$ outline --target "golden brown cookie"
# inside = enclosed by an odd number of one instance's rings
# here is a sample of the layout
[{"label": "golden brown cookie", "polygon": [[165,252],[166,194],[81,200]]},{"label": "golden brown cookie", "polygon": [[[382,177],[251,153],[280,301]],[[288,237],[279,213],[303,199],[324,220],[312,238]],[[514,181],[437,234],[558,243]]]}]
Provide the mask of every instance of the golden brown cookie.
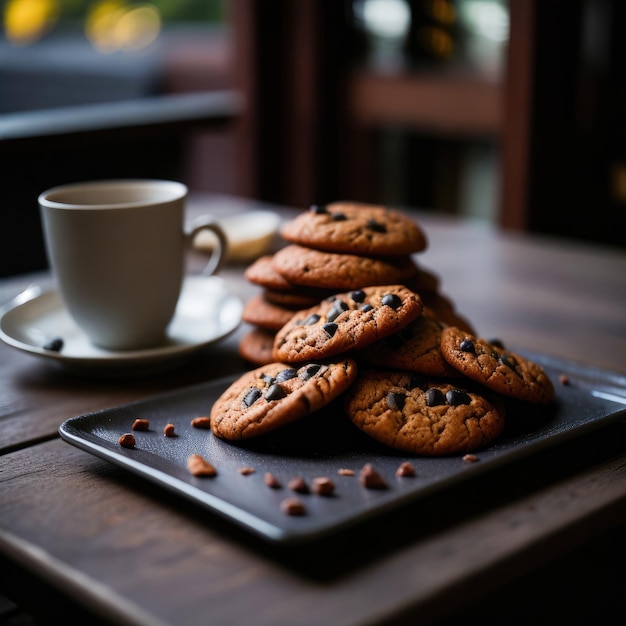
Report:
[{"label": "golden brown cookie", "polygon": [[211,431],[218,437],[229,440],[242,440],[266,434],[282,426],[312,413],[325,406],[342,393],[353,383],[357,375],[357,366],[352,358],[345,358],[334,361],[310,362],[295,368],[283,363],[273,362],[245,373],[228,387],[213,404],[210,414]]},{"label": "golden brown cookie", "polygon": [[273,297],[266,298],[278,304],[284,304],[290,300],[294,302],[308,301],[305,306],[310,306],[331,294],[330,290],[297,285],[292,283],[274,269],[272,255],[266,255],[257,259],[244,270],[244,277],[250,282],[264,288],[265,292]]},{"label": "golden brown cookie", "polygon": [[378,340],[397,332],[422,314],[422,304],[418,295],[401,285],[387,285],[368,287],[336,295],[323,301],[317,306],[297,312],[287,324],[277,332],[274,345],[274,360],[292,363],[326,358],[339,354],[364,348]]},{"label": "golden brown cookie", "polygon": [[321,251],[305,247],[295,244],[291,244],[276,252],[272,258],[272,267],[288,281],[294,284],[326,289],[341,290],[356,288],[360,285],[381,285],[403,283],[417,273],[417,267],[409,256],[385,257],[370,257]]},{"label": "golden brown cookie", "polygon": [[424,305],[424,315],[440,321],[449,326],[455,326],[474,334],[476,333],[470,321],[468,320],[457,311],[455,305],[450,298],[440,292],[427,290],[419,291]]},{"label": "golden brown cookie", "polygon": [[267,301],[279,306],[293,310],[297,310],[313,306],[334,293],[334,291],[328,290],[317,290],[313,289],[309,291],[304,287],[300,290],[295,289],[290,291],[265,289],[263,291],[263,296]]},{"label": "golden brown cookie", "polygon": [[258,327],[250,330],[240,339],[238,350],[240,356],[251,363],[258,366],[273,362],[273,345],[276,332]]},{"label": "golden brown cookie", "polygon": [[300,245],[330,252],[347,253],[362,255],[407,255],[424,250],[428,246],[425,234],[416,221],[407,215],[383,206],[351,202],[336,202],[328,205],[315,205],[308,211],[302,213],[281,228],[281,235],[286,240]]},{"label": "golden brown cookie", "polygon": [[441,339],[442,323],[434,319],[422,315],[397,333],[380,340],[359,352],[358,356],[365,361],[380,366],[432,376],[449,377],[461,377],[460,373],[443,358],[440,347]]},{"label": "golden brown cookie", "polygon": [[395,449],[423,456],[440,456],[462,454],[482,448],[497,438],[503,431],[505,422],[503,412],[484,397],[474,392],[462,389],[449,382],[433,382],[411,373],[399,371],[367,370],[361,371],[355,383],[346,391],[344,402],[346,413],[355,425],[372,438]]},{"label": "golden brown cookie", "polygon": [[257,294],[246,301],[242,313],[242,320],[250,324],[263,328],[276,331],[283,327],[294,315],[294,310],[270,302],[261,294]]},{"label": "golden brown cookie", "polygon": [[535,403],[547,404],[553,399],[554,391],[553,383],[540,365],[515,353],[506,350],[492,342],[479,338],[464,330],[454,327],[447,327],[441,333],[441,350],[444,357],[449,363],[467,377],[505,396]]}]

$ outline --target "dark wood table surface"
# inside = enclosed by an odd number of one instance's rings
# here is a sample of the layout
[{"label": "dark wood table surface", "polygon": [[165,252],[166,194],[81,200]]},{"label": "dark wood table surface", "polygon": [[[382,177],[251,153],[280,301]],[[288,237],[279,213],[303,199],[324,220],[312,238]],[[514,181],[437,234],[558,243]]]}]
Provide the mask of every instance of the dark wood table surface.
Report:
[{"label": "dark wood table surface", "polygon": [[[266,542],[137,476],[60,440],[57,427],[67,418],[122,404],[250,368],[237,354],[237,343],[247,328],[243,323],[237,331],[175,370],[144,378],[98,379],[78,376],[1,343],[0,353],[0,589],[44,623],[62,623],[72,616],[85,617],[84,623],[202,625],[314,625],[547,623],[556,615],[570,615],[570,623],[602,623],[610,608],[623,607],[624,544],[621,538],[626,516],[626,425],[621,421],[558,445],[338,533],[301,545],[282,546]],[[483,337],[499,337],[510,345],[609,371],[626,387],[626,251],[570,241],[499,232],[488,225],[414,212],[429,236],[429,248],[416,259],[440,277],[442,290]],[[191,198],[189,212],[221,215],[264,207],[246,200],[200,194]],[[0,305],[33,281],[50,288],[52,277],[45,273],[1,280]],[[243,278],[243,265],[229,265],[222,274],[243,301],[259,291]],[[296,212],[281,208],[286,219]]]}]

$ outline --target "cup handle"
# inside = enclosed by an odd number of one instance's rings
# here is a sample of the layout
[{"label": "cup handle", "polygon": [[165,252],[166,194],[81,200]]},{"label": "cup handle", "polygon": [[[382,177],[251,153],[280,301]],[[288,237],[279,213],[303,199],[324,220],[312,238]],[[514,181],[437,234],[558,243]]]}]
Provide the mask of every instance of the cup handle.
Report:
[{"label": "cup handle", "polygon": [[188,249],[191,249],[194,240],[197,234],[203,230],[209,230],[213,232],[217,239],[217,245],[212,251],[208,263],[202,271],[203,275],[212,275],[218,273],[225,262],[228,245],[228,239],[222,227],[216,222],[214,218],[207,216],[203,216],[193,220],[190,224],[185,227],[185,235]]}]

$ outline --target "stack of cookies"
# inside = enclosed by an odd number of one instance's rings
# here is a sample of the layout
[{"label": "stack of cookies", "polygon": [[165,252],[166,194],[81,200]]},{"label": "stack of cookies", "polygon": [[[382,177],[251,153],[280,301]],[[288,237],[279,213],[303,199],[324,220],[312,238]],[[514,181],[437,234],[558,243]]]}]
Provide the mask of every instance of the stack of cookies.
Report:
[{"label": "stack of cookies", "polygon": [[273,344],[276,332],[299,310],[312,306],[335,293],[363,287],[390,284],[402,284],[419,293],[426,307],[426,314],[450,324],[473,331],[468,322],[458,314],[452,301],[439,290],[439,279],[436,274],[417,264],[412,255],[427,249],[427,238],[420,226],[406,214],[375,205],[342,202],[323,206],[313,206],[282,227],[280,234],[287,244],[275,254],[263,256],[246,268],[244,275],[249,282],[260,287],[262,291],[246,303],[243,312],[243,321],[253,326],[240,343],[240,355],[252,364],[260,365],[274,361]]},{"label": "stack of cookies", "polygon": [[[547,405],[555,392],[546,372],[537,364],[494,343],[477,338],[469,323],[457,314],[452,302],[439,293],[436,277],[416,264],[411,255],[426,249],[426,238],[417,224],[407,216],[379,206],[337,203],[305,212],[283,227],[281,233],[288,243],[274,255],[263,257],[247,268],[246,277],[263,290],[245,306],[244,320],[256,327],[241,341],[240,353],[257,367],[238,378],[213,405],[209,419],[214,435],[231,441],[259,436],[313,412],[342,396],[342,407],[355,426],[378,441],[397,450],[423,456],[464,454],[485,446],[503,433],[506,399]],[[255,344],[255,333],[263,338],[262,348]]]}]

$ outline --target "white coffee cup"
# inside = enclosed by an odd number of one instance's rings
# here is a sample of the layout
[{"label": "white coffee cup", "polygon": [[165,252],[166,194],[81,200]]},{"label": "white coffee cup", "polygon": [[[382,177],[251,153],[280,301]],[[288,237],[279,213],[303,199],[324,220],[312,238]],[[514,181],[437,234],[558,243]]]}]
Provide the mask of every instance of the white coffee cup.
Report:
[{"label": "white coffee cup", "polygon": [[55,187],[40,194],[38,198],[48,258],[66,308],[76,323],[95,345],[110,350],[138,350],[157,346],[164,341],[167,328],[174,315],[187,269],[186,257],[196,235],[204,229],[212,230],[218,241],[203,274],[213,274],[219,271],[227,252],[227,239],[221,227],[209,216],[198,219],[185,226],[185,204],[188,191],[186,186],[178,182],[163,180],[140,180],[124,179],[75,183]]}]

